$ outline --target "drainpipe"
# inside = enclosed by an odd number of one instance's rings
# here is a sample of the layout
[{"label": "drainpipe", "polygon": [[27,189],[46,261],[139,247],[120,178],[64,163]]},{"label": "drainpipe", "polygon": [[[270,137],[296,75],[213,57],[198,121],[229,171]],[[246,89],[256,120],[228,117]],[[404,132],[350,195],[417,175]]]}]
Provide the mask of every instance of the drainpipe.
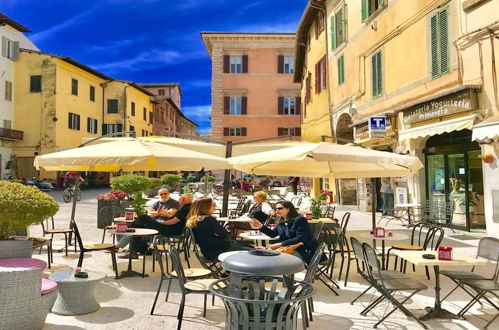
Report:
[{"label": "drainpipe", "polygon": [[111,80],[108,81],[100,84],[100,85],[102,88],[102,113],[101,124],[104,125],[105,111],[105,89],[107,86],[111,81]]}]

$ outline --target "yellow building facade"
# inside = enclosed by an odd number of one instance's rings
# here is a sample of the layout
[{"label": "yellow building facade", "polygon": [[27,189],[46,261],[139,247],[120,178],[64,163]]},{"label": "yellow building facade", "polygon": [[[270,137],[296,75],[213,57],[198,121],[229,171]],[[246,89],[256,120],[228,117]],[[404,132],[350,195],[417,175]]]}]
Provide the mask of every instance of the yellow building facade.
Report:
[{"label": "yellow building facade", "polygon": [[[14,166],[17,177],[26,177],[55,178],[56,172],[37,173],[32,164],[35,156],[77,147],[82,143],[83,138],[92,138],[116,131],[124,131],[134,127],[139,136],[150,135],[152,125],[148,121],[153,119],[149,115],[152,110],[152,105],[149,99],[150,93],[132,83],[117,81],[70,58],[36,51],[21,50],[14,72],[17,82],[14,88],[15,98],[14,110],[15,128],[24,131],[24,140],[13,143],[13,152],[16,158]],[[135,103],[136,112],[135,116],[128,116],[132,103]],[[146,120],[142,119],[144,110],[146,114]]]},{"label": "yellow building facade", "polygon": [[[328,66],[327,51],[328,45],[327,34],[326,13],[324,3],[320,1],[311,0],[306,7],[297,29],[296,36],[295,66],[294,81],[301,83],[302,117],[302,141],[310,141],[317,142],[323,140],[331,141],[327,137],[332,135],[329,111],[329,95],[330,89],[328,75]],[[314,179],[312,191],[313,196],[317,195],[320,189],[324,188],[329,189],[335,193],[334,180],[321,184],[320,179]]]},{"label": "yellow building facade", "polygon": [[[410,1],[372,0],[327,0],[326,4],[328,28],[328,48],[331,125],[335,136],[346,139],[353,138],[355,142],[378,150],[411,154],[420,158],[425,165],[425,169],[408,178],[395,178],[393,184],[395,203],[405,202],[435,205],[452,211],[443,218],[435,220],[452,227],[468,230],[484,228],[482,164],[479,158],[480,150],[479,144],[471,138],[471,129],[485,116],[489,116],[490,93],[483,93],[484,83],[479,74],[478,47],[467,53],[457,45],[467,25],[472,25],[465,15],[466,4],[480,7],[485,5],[492,14],[495,1],[433,0]],[[379,190],[379,181],[372,186],[370,180],[358,180],[357,189],[358,205],[364,210],[371,209],[369,193],[374,189]],[[371,116],[385,116],[387,129],[385,138],[370,137],[368,121]],[[473,68],[465,69],[462,64],[467,60],[474,63]],[[484,19],[475,14],[474,20]],[[478,73],[472,78],[470,72]]]}]

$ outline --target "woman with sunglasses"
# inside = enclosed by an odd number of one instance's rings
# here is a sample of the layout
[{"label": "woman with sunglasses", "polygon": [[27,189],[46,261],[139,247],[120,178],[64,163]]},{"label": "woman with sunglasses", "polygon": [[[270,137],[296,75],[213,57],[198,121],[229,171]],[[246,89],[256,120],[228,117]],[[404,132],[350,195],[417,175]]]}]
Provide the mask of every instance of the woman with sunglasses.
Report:
[{"label": "woman with sunglasses", "polygon": [[252,246],[241,243],[237,243],[230,238],[230,233],[222,227],[215,217],[211,215],[216,209],[216,203],[210,198],[201,198],[196,200],[192,203],[186,224],[187,227],[192,228],[196,242],[199,246],[203,255],[211,261],[216,261],[221,253],[229,251],[244,250],[248,250],[252,248]]},{"label": "woman with sunglasses", "polygon": [[275,210],[279,219],[277,225],[272,229],[269,228],[256,219],[252,219],[252,224],[260,230],[260,231],[268,236],[273,237],[279,236],[279,243],[271,245],[270,249],[277,249],[284,246],[294,245],[301,242],[305,244],[296,250],[295,255],[301,259],[306,263],[308,263],[318,247],[319,243],[314,237],[310,227],[307,221],[303,216],[299,215],[294,206],[290,201],[285,201],[276,204]]}]

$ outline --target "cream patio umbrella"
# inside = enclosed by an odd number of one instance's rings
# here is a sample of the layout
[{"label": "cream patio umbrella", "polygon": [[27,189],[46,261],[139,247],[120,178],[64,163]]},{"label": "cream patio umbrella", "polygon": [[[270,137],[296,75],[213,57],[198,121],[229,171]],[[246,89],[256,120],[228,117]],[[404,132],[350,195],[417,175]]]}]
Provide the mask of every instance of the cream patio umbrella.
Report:
[{"label": "cream patio umbrella", "polygon": [[223,158],[204,153],[169,145],[132,138],[120,138],[109,142],[96,144],[38,156],[34,159],[34,165],[37,169],[42,168],[49,171],[88,171],[117,172],[121,170],[126,172],[135,171],[165,171],[188,170],[198,170],[203,167],[207,169],[220,169],[229,168],[228,162]]},{"label": "cream patio umbrella", "polygon": [[298,176],[311,177],[323,177],[332,176],[336,178],[364,178],[387,177],[398,177],[411,175],[423,167],[421,161],[415,157],[368,149],[356,146],[344,145],[322,142],[318,143],[303,143],[299,145],[281,149],[244,155],[227,159],[233,167],[244,172],[263,175]]},{"label": "cream patio umbrella", "polygon": [[[298,146],[228,158],[229,163],[236,169],[249,173],[267,175],[301,176],[310,177],[323,177],[332,176],[336,178],[366,178],[389,177],[398,177],[411,175],[423,167],[421,161],[416,157],[362,148],[361,147],[320,142],[321,143],[303,143]],[[376,220],[376,208],[372,207],[372,226],[374,229]],[[375,192],[372,196],[374,206]]]}]

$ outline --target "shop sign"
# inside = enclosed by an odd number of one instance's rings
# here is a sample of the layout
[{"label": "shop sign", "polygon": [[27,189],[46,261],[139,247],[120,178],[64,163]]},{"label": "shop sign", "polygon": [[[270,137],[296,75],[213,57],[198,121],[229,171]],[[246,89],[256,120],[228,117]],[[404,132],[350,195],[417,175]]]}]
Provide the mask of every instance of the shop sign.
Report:
[{"label": "shop sign", "polygon": [[441,98],[419,104],[403,111],[403,122],[405,125],[441,117],[462,112],[471,111],[478,108],[477,96],[475,91],[467,89],[460,92],[445,96]]},{"label": "shop sign", "polygon": [[374,117],[370,117],[368,122],[369,124],[369,137],[375,139],[379,138],[383,139],[387,137],[386,130],[386,118],[383,116],[378,116]]},{"label": "shop sign", "polygon": [[[363,123],[356,126],[355,127],[355,139],[357,140],[361,140],[369,138],[369,123],[368,121]],[[390,129],[392,125],[391,124],[391,117],[384,117],[385,119],[385,125],[386,129]]]}]

